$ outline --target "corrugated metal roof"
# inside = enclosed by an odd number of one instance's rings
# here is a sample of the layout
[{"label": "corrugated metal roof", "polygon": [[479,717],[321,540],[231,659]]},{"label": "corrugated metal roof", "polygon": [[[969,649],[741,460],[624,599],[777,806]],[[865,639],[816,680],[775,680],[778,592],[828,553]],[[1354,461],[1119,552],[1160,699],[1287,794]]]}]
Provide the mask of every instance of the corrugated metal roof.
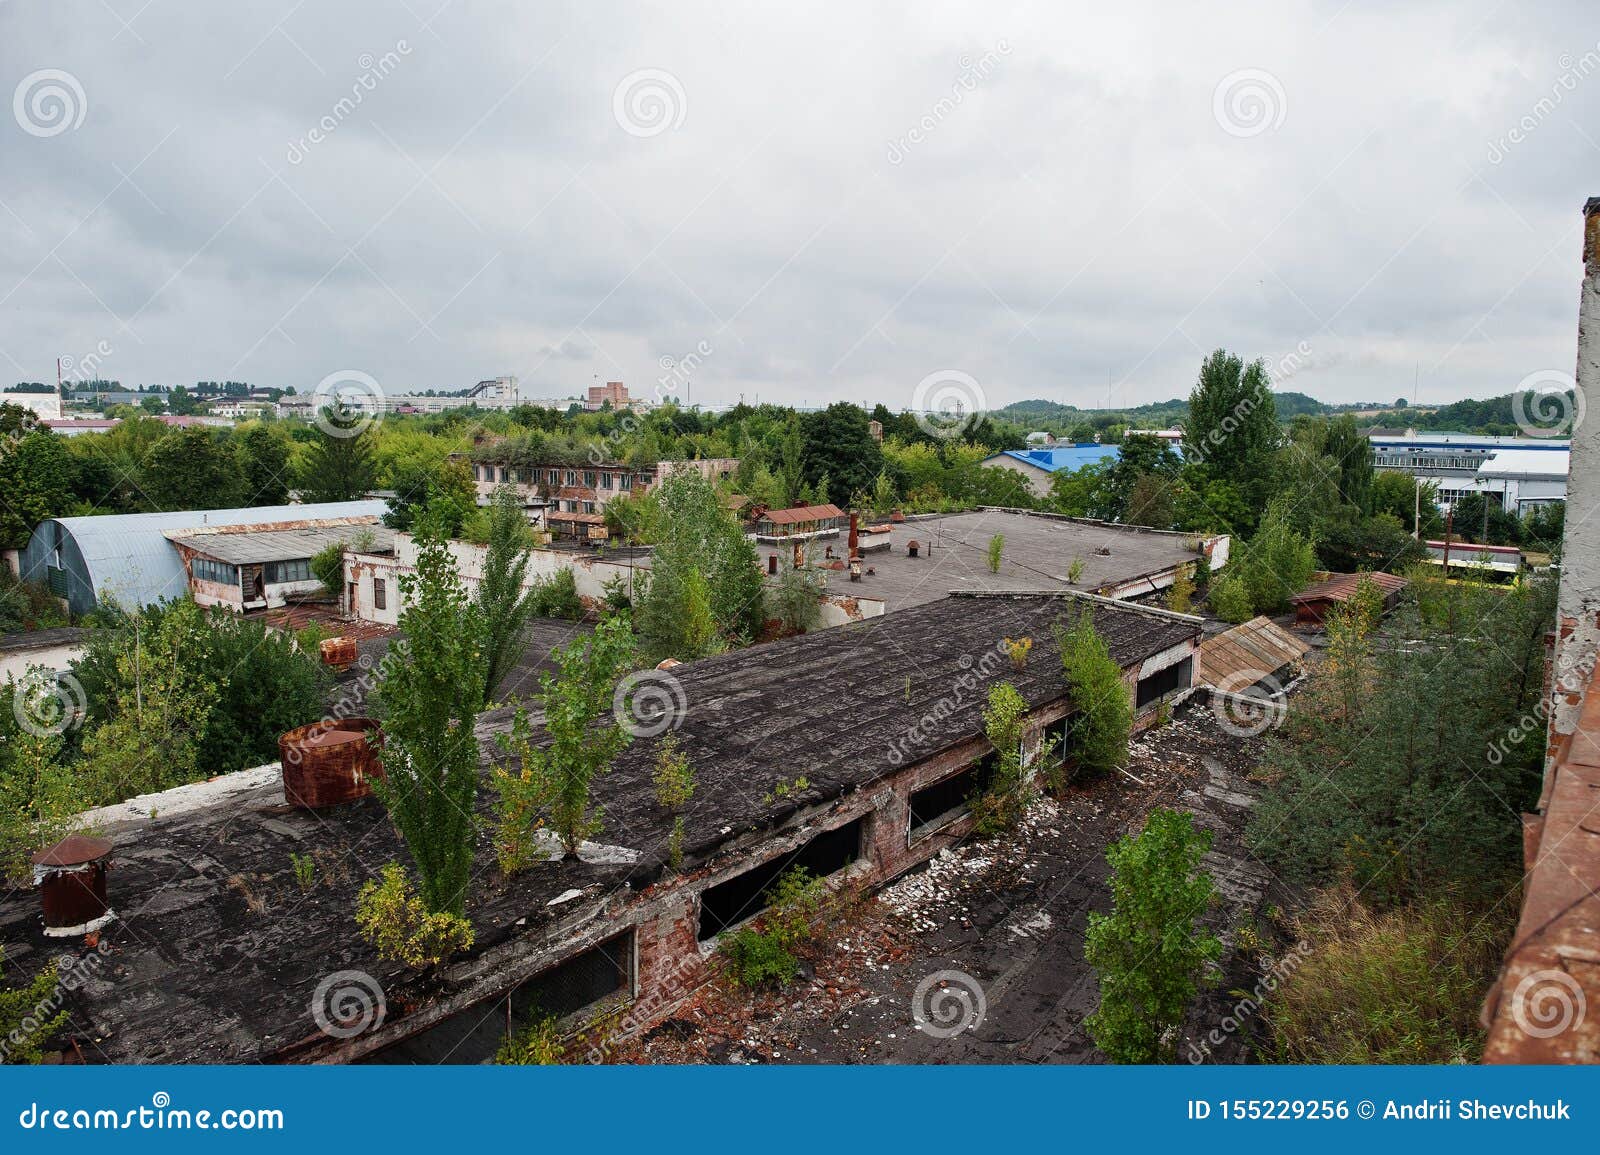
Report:
[{"label": "corrugated metal roof", "polygon": [[363,552],[391,552],[394,545],[394,530],[369,521],[365,524],[351,524],[241,532],[195,534],[165,534],[170,540],[206,557],[236,565],[310,558],[332,543],[352,544],[364,538],[372,539],[371,547]]},{"label": "corrugated metal roof", "polygon": [[1497,449],[1476,469],[1479,477],[1525,477],[1566,478],[1570,467],[1570,451],[1564,448],[1557,450],[1544,450],[1529,448]]},{"label": "corrugated metal roof", "polygon": [[255,524],[382,514],[388,508],[383,501],[363,501],[260,507],[256,508],[75,517],[51,519],[80,551],[96,596],[108,592],[126,606],[140,606],[183,595],[187,585],[184,570],[175,547],[164,537],[165,531],[203,528],[207,526]]},{"label": "corrugated metal roof", "polygon": [[1260,616],[1202,642],[1200,649],[1200,668],[1197,680],[1205,684],[1233,691],[1240,691],[1303,657],[1310,647],[1308,643],[1278,626],[1265,616]]},{"label": "corrugated metal roof", "polygon": [[1325,600],[1346,601],[1353,595],[1361,579],[1368,578],[1387,596],[1407,587],[1408,582],[1404,578],[1382,571],[1375,571],[1370,573],[1354,574],[1337,574],[1308,588],[1290,599],[1292,605]]},{"label": "corrugated metal roof", "polygon": [[[1104,445],[1096,443],[1081,443],[1020,451],[1008,450],[996,456],[1009,457],[1049,473],[1065,470],[1075,470],[1084,466],[1117,459],[1120,455],[1120,447],[1116,445]],[[985,463],[992,462],[996,458],[988,458]]]},{"label": "corrugated metal roof", "polygon": [[822,520],[830,518],[839,518],[845,516],[844,512],[832,504],[801,506],[780,510],[771,510],[762,515],[760,520],[779,525]]}]

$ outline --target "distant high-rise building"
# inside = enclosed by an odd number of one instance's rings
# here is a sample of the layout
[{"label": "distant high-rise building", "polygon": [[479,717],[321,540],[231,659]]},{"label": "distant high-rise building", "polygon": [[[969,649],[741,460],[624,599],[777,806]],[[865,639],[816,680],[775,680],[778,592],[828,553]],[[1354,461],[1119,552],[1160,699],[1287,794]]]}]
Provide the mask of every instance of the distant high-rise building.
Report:
[{"label": "distant high-rise building", "polygon": [[632,404],[632,400],[625,385],[621,382],[608,382],[603,385],[589,386],[586,408],[590,410],[599,410],[608,402],[613,409],[629,408]]}]

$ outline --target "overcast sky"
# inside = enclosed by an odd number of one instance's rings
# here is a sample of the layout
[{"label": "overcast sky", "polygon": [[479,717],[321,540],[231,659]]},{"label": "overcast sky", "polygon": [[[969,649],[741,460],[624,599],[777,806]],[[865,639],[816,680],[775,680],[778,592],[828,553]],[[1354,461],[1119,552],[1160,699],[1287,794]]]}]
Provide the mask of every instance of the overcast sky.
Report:
[{"label": "overcast sky", "polygon": [[1185,395],[1204,352],[1219,345],[1282,366],[1282,385],[1330,400],[1492,396],[1533,374],[1573,370],[1582,201],[1600,192],[1600,4],[1388,3],[1136,4],[498,4],[425,0],[364,4],[0,2],[0,218],[0,380],[50,380],[59,355],[126,384],[232,378],[308,390],[332,372],[360,370],[394,393],[516,374],[526,396],[568,396],[609,378],[651,397],[667,363],[691,357],[694,402],[855,400],[907,407],[929,374],[966,373],[990,407],[1035,396],[1094,407]]}]

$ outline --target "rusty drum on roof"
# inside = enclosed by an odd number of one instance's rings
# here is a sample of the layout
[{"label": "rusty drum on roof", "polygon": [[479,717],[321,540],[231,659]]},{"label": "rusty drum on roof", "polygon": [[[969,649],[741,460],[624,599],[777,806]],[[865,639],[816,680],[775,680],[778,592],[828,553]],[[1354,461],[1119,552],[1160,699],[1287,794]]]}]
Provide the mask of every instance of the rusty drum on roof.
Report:
[{"label": "rusty drum on roof", "polygon": [[298,727],[281,736],[279,742],[285,800],[304,809],[318,809],[357,800],[371,793],[371,780],[383,777],[378,752],[382,745],[382,733],[377,719],[354,717],[336,720],[325,720]]},{"label": "rusty drum on roof", "polygon": [[109,841],[84,835],[73,835],[32,856],[35,883],[40,890],[46,934],[59,937],[88,933],[97,929],[112,917],[108,899],[107,868],[113,844]]}]

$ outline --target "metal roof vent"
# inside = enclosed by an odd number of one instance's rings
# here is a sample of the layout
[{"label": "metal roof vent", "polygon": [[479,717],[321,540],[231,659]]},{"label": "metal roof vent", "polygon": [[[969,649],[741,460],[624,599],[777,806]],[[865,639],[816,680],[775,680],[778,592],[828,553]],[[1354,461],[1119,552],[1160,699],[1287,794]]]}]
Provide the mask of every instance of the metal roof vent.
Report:
[{"label": "metal roof vent", "polygon": [[113,842],[83,835],[73,835],[32,856],[35,885],[40,889],[46,935],[50,937],[71,937],[96,932],[116,917],[108,902],[106,873]]}]

